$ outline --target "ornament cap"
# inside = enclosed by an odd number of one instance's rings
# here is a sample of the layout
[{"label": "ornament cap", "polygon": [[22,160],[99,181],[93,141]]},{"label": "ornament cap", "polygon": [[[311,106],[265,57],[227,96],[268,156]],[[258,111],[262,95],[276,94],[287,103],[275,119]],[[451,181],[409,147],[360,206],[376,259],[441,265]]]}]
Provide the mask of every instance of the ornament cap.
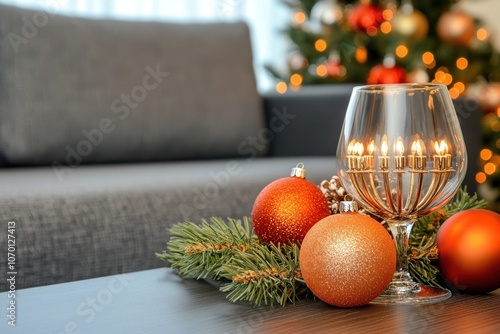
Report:
[{"label": "ornament cap", "polygon": [[344,198],[344,201],[341,201],[339,207],[339,213],[353,213],[358,212],[358,210],[359,206],[358,206],[357,202],[354,201],[350,195],[346,195]]},{"label": "ornament cap", "polygon": [[291,175],[292,177],[296,177],[304,179],[306,178],[306,170],[304,164],[301,162],[300,162],[295,166],[297,167],[292,168]]}]

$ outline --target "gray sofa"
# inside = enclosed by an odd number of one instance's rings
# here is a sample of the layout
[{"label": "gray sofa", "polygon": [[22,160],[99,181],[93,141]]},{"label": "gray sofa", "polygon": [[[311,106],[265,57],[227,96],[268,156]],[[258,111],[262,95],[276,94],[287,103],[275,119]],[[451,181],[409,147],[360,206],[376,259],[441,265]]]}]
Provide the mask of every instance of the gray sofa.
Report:
[{"label": "gray sofa", "polygon": [[[256,89],[248,28],[241,23],[187,25],[149,22],[124,22],[56,16],[49,12],[28,10],[0,5],[0,155],[2,162],[0,177],[1,249],[7,250],[7,222],[15,221],[17,289],[160,267],[166,265],[153,255],[163,250],[168,239],[168,227],[180,221],[199,221],[210,216],[241,217],[250,214],[254,199],[262,188],[272,180],[289,175],[290,169],[300,162],[305,162],[309,179],[316,183],[335,174],[335,149],[352,85],[309,87],[282,95],[275,93],[260,95]],[[476,104],[458,100],[456,106],[464,129],[470,157],[467,184],[474,189],[475,160],[480,146],[479,124],[480,114]],[[7,256],[1,256],[0,268],[7,268]],[[7,290],[6,280],[1,280],[0,291]]]}]

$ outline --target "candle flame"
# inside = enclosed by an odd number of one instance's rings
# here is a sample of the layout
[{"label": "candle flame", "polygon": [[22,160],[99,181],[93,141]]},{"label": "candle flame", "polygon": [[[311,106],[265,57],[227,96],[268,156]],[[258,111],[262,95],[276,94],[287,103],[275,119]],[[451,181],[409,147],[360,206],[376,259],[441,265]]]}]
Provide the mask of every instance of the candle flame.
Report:
[{"label": "candle flame", "polygon": [[374,141],[375,140],[371,140],[367,147],[368,155],[373,155],[374,152],[376,148]]},{"label": "candle flame", "polygon": [[347,153],[348,155],[352,155],[354,152],[355,147],[356,143],[356,140],[352,140],[348,145],[347,149]]},{"label": "candle flame", "polygon": [[362,143],[358,142],[355,144],[354,145],[354,152],[352,153],[355,153],[359,155],[360,156],[362,156],[364,151],[364,147]]},{"label": "candle flame", "polygon": [[441,140],[440,142],[436,141],[434,144],[434,148],[436,152],[436,154],[441,155],[447,154],[449,150],[448,143],[445,141],[447,140]]},{"label": "candle flame", "polygon": [[382,138],[381,149],[381,153],[383,156],[387,156],[388,150],[387,136],[385,134]]},{"label": "candle flame", "polygon": [[401,138],[402,137],[398,137],[396,141],[394,150],[395,152],[398,156],[402,156],[404,153],[404,147],[403,142]]},{"label": "candle flame", "polygon": [[413,155],[422,156],[423,154],[424,148],[424,144],[422,140],[420,139],[414,140],[411,146],[411,151]]}]

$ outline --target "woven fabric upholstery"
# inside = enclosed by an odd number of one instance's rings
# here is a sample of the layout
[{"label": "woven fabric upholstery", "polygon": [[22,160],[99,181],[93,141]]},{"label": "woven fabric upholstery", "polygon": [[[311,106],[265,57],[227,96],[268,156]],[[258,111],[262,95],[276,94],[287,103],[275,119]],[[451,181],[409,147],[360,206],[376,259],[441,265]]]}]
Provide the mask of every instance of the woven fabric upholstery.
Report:
[{"label": "woven fabric upholstery", "polygon": [[[324,179],[329,179],[335,169],[334,158],[295,157],[291,158],[263,158],[250,160],[202,161],[96,166],[81,166],[60,181],[51,168],[21,168],[5,170],[0,173],[0,183],[2,187],[0,194],[0,210],[3,222],[14,221],[16,225],[16,237],[17,243],[16,264],[18,272],[16,285],[18,289],[160,267],[167,265],[155,257],[154,253],[163,251],[169,236],[167,229],[175,223],[187,220],[195,222],[212,216],[240,218],[251,214],[252,205],[258,193],[270,182],[276,179],[289,176],[292,167],[302,160],[308,171],[308,179],[318,184]],[[0,238],[0,248],[7,249],[7,238]],[[0,257],[0,267],[6,268],[7,257]],[[0,281],[0,291],[7,290],[7,281]]]},{"label": "woven fabric upholstery", "polygon": [[187,24],[98,20],[60,16],[49,12],[35,11],[0,5],[0,153],[5,163],[27,165],[46,165],[56,162],[63,165],[79,165],[84,163],[189,159],[237,156],[239,144],[264,127],[262,103],[256,89],[248,27],[241,23]]}]

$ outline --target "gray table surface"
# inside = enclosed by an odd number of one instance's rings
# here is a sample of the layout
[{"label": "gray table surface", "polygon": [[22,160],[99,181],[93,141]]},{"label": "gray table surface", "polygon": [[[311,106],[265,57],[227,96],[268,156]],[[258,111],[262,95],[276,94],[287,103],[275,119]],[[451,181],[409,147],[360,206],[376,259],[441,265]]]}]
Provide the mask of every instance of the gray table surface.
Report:
[{"label": "gray table surface", "polygon": [[172,269],[162,268],[151,270],[16,291],[16,327],[7,325],[8,292],[0,293],[0,308],[4,314],[0,318],[0,333],[197,333],[401,333],[500,333],[500,290],[484,295],[456,295],[444,302],[428,305],[380,305],[370,304],[360,308],[344,309],[330,306],[318,300],[303,301],[284,307],[254,307],[244,304],[234,304],[226,300],[224,294],[218,291],[217,283],[200,280],[183,280]]}]

